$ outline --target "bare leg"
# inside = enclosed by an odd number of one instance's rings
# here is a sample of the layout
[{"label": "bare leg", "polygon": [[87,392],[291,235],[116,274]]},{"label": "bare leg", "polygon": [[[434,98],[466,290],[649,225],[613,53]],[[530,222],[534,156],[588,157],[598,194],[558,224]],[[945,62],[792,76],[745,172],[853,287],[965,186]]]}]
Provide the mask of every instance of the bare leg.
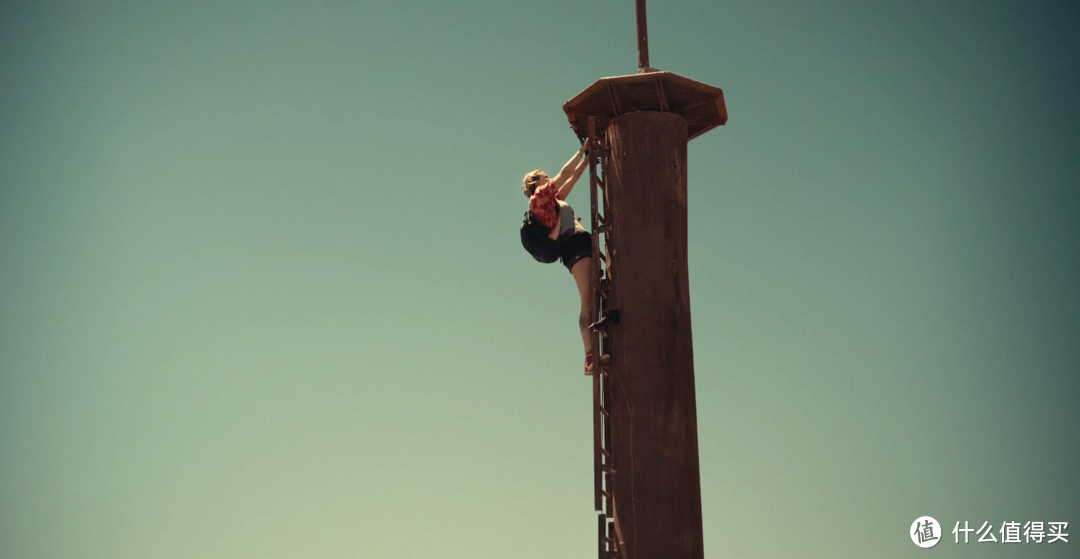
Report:
[{"label": "bare leg", "polygon": [[577,285],[581,299],[581,309],[579,315],[579,328],[582,336],[585,352],[589,353],[593,352],[593,339],[588,327],[594,320],[595,306],[592,284],[592,257],[587,257],[580,260],[573,265],[571,272]]}]

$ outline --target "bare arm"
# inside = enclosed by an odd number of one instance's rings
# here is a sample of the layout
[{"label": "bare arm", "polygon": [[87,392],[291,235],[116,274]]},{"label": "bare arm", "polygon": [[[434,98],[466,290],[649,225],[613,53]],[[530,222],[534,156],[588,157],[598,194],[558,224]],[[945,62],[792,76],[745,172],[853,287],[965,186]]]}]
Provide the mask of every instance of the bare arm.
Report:
[{"label": "bare arm", "polygon": [[576,182],[583,173],[585,169],[589,167],[589,161],[587,157],[581,160],[573,170],[571,175],[567,179],[560,187],[556,195],[559,200],[565,200],[571,191]]},{"label": "bare arm", "polygon": [[557,198],[564,201],[571,191],[574,185],[585,169],[589,164],[589,159],[586,157],[582,157],[588,148],[590,142],[585,142],[575,154],[563,167],[552,181],[557,189],[558,193]]},{"label": "bare arm", "polygon": [[573,173],[577,165],[579,160],[586,149],[587,143],[586,143],[572,156],[555,176],[551,180],[557,188],[561,188],[563,184]]}]

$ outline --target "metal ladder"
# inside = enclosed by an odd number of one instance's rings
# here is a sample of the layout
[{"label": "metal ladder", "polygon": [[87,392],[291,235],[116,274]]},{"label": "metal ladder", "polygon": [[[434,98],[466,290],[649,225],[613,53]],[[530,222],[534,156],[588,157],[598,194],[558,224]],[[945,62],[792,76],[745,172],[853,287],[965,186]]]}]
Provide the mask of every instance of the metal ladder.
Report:
[{"label": "metal ladder", "polygon": [[[589,117],[587,142],[589,143],[592,252],[593,259],[592,280],[595,312],[592,318],[594,325],[603,324],[592,331],[595,360],[593,377],[594,485],[595,510],[598,514],[598,559],[622,559],[623,540],[616,519],[613,486],[616,474],[611,445],[611,376],[605,361],[611,362],[607,329],[618,322],[618,309],[608,308],[610,301],[612,274],[609,268],[607,236],[612,224],[605,219],[607,213],[606,196],[598,194],[605,189],[604,179],[597,173],[610,152],[605,140],[597,137],[595,117]],[[604,251],[601,250],[600,233],[604,234]]]}]

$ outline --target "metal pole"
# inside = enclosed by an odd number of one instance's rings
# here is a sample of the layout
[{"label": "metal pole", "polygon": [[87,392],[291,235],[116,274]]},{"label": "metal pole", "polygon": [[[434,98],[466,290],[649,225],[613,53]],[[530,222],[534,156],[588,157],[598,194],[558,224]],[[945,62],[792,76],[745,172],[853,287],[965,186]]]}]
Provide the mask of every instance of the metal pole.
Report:
[{"label": "metal pole", "polygon": [[639,73],[649,68],[648,42],[647,31],[646,8],[646,0],[636,0],[636,24]]}]

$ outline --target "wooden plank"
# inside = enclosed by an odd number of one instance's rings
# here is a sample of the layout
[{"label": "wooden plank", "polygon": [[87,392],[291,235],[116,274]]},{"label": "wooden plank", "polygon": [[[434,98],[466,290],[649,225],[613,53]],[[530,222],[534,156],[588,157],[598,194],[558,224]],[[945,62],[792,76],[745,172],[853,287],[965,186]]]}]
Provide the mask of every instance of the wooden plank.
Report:
[{"label": "wooden plank", "polygon": [[716,95],[722,93],[722,89],[673,73],[668,73],[668,75],[664,76],[664,79],[686,86],[711,95]]},{"label": "wooden plank", "polygon": [[605,497],[605,511],[608,516],[614,518],[613,506],[614,490],[614,467],[612,450],[612,427],[613,419],[610,412],[612,408],[611,387],[611,376],[604,376],[601,380],[601,407],[607,412],[602,422],[603,430],[603,436],[602,445],[605,450],[605,460],[603,466]]},{"label": "wooden plank", "polygon": [[604,514],[598,514],[598,557],[600,559],[605,559],[605,548],[606,522]]},{"label": "wooden plank", "polygon": [[610,119],[618,115],[611,111],[588,111],[571,108],[564,111],[569,115],[576,117],[605,117]]},{"label": "wooden plank", "polygon": [[606,87],[602,80],[598,80],[583,90],[573,97],[563,105],[564,111],[575,106],[591,96],[601,88]]},{"label": "wooden plank", "polygon": [[609,81],[607,89],[610,99],[614,110],[616,115],[621,115],[622,111],[617,97],[614,88]]},{"label": "wooden plank", "polygon": [[673,108],[672,112],[683,114],[694,109],[707,105],[715,102],[715,98],[709,97],[707,98],[701,99],[686,106]]},{"label": "wooden plank", "polygon": [[600,403],[600,374],[595,371],[592,377],[593,391],[593,403],[594,457],[594,511],[601,511],[602,503],[602,480],[601,428],[601,414],[599,413]]},{"label": "wooden plank", "polygon": [[657,91],[660,102],[661,110],[665,112],[669,110],[668,103],[662,80],[661,81],[658,77],[655,81]]}]

